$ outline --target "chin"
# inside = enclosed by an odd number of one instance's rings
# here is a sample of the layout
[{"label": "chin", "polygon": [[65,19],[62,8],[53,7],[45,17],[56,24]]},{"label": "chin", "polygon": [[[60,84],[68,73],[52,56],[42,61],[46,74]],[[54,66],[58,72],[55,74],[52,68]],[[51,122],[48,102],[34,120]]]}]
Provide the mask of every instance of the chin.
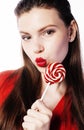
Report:
[{"label": "chin", "polygon": [[45,67],[37,67],[38,71],[41,73],[45,73]]}]

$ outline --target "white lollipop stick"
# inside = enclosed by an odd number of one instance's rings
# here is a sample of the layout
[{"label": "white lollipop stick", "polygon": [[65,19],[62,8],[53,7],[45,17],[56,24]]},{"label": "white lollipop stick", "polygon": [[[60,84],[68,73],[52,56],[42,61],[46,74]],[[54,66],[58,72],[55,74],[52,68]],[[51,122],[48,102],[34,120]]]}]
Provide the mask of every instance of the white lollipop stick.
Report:
[{"label": "white lollipop stick", "polygon": [[42,101],[50,85],[50,82],[49,82],[46,87],[42,95],[40,100]]}]

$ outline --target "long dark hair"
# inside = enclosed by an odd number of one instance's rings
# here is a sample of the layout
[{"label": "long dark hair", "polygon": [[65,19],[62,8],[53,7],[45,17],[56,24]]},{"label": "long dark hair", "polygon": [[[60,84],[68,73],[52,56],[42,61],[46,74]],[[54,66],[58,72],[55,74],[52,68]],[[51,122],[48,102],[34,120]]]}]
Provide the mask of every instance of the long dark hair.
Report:
[{"label": "long dark hair", "polygon": [[[22,48],[24,63],[24,67],[23,67],[17,72],[21,74],[20,75],[16,84],[13,90],[6,100],[2,106],[0,110],[0,130],[16,130],[21,127],[22,119],[25,114],[27,109],[31,107],[31,105],[39,96],[41,88],[41,79],[40,72],[37,70],[28,57],[25,53],[23,49]],[[69,90],[70,87],[70,91],[72,96],[72,105],[71,109],[72,113],[77,120],[79,127],[80,130],[83,130],[84,126],[84,83],[82,69],[81,65],[80,46],[79,32],[77,31],[75,39],[73,42],[69,44],[69,50],[67,55],[63,62],[64,67],[65,66],[67,74],[66,75],[66,82]],[[64,22],[67,27],[69,26],[71,22],[74,18],[71,12],[70,5],[68,1],[66,0],[21,0],[17,5],[15,9],[15,13],[17,17],[20,17],[20,15],[31,10],[33,7],[44,8],[54,8],[57,10],[60,17]]]}]

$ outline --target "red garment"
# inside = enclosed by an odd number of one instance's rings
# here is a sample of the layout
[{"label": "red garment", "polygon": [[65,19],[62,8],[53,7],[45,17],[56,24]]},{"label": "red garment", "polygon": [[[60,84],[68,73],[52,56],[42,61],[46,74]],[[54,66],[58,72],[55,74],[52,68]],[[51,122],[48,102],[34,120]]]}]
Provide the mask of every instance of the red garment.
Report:
[{"label": "red garment", "polygon": [[[66,114],[65,114],[66,116],[66,120],[64,117],[64,110],[65,100],[65,95],[59,102],[53,111],[53,116],[51,122],[51,129],[49,130],[78,130],[76,121],[74,120],[72,123],[71,116],[70,108],[71,104],[71,99],[72,98],[68,97],[66,110],[65,113],[68,113]],[[0,107],[4,101],[5,101],[7,97],[11,92],[14,86],[16,81],[17,81],[18,77],[18,76],[17,72],[16,74],[12,74],[15,72],[13,71],[6,71],[8,72],[4,72],[0,73]]]},{"label": "red garment", "polygon": [[8,71],[4,72],[1,72],[0,75],[0,107],[5,100],[12,90],[17,80],[19,75],[15,72],[17,71]]},{"label": "red garment", "polygon": [[[67,104],[66,109],[64,109],[65,103],[65,96],[63,97],[62,98],[57,105],[53,111],[53,116],[51,122],[51,130],[78,130],[78,128],[76,120],[75,119],[72,123],[72,121],[71,118],[72,120],[70,108],[71,106],[71,98],[69,97],[67,97]],[[65,117],[66,115],[66,119]]]}]

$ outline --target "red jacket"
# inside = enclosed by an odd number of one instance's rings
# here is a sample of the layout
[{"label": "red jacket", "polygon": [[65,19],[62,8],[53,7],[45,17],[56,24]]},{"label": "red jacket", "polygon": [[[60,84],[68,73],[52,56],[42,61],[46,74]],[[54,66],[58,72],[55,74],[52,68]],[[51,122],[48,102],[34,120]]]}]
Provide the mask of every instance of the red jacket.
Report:
[{"label": "red jacket", "polygon": [[[76,121],[74,120],[72,123],[71,117],[72,117],[70,109],[71,105],[71,99],[72,98],[68,97],[66,109],[65,113],[67,113],[66,116],[66,120],[64,117],[64,111],[65,99],[65,95],[59,102],[53,111],[53,116],[51,122],[51,130],[78,130]],[[8,71],[0,73],[0,107],[6,99],[7,97],[11,92],[14,87],[15,84],[18,78],[18,74],[16,73],[14,72],[16,71]]]}]

